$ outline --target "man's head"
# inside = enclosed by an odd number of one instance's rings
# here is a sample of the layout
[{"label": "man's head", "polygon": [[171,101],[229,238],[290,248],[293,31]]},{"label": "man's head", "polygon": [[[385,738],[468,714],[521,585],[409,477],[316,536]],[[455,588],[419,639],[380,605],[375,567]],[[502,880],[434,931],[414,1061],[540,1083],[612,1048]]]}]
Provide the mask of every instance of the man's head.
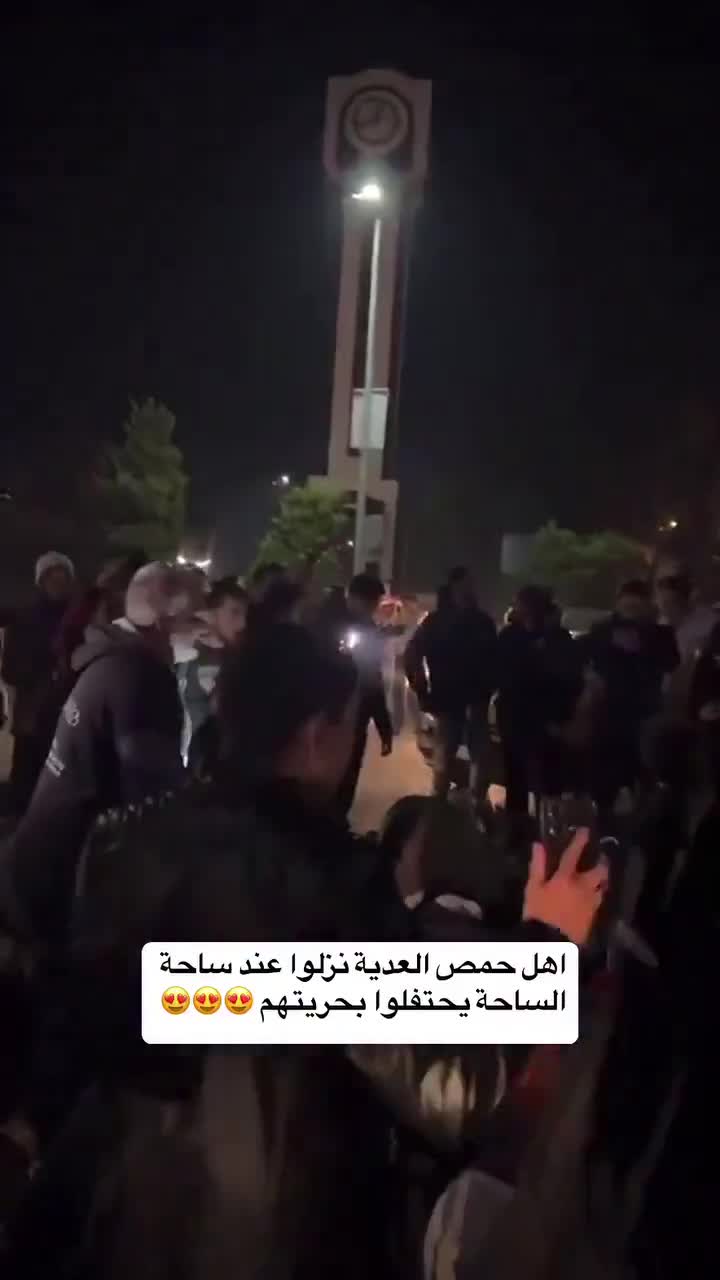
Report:
[{"label": "man's head", "polygon": [[226,647],[234,646],[244,632],[247,618],[247,594],[234,577],[228,577],[217,582],[211,587],[206,606],[212,617],[213,629]]},{"label": "man's head", "polygon": [[651,588],[647,582],[639,579],[626,582],[622,585],[617,595],[615,609],[615,615],[625,622],[640,623],[651,621],[653,614],[653,605]]},{"label": "man's head", "polygon": [[218,709],[223,770],[228,781],[290,779],[327,800],[332,800],[350,762],[357,716],[356,687],[357,675],[353,660],[321,642],[300,626],[286,623],[248,634],[242,646],[234,650],[222,667],[218,684]]},{"label": "man's head", "polygon": [[551,594],[545,587],[529,584],[518,591],[512,610],[513,622],[523,627],[529,631],[540,631],[552,622],[556,606]]},{"label": "man's head", "polygon": [[261,602],[270,588],[276,583],[282,581],[286,578],[286,569],[277,562],[269,562],[259,566],[253,571],[248,584],[248,595],[251,603],[255,604]]},{"label": "man's head", "polygon": [[350,614],[359,621],[368,621],[372,619],[385,592],[384,584],[372,574],[362,573],[357,575],[352,579],[348,591],[347,603]]},{"label": "man's head", "polygon": [[689,576],[682,574],[660,576],[656,583],[656,600],[661,616],[671,623],[681,620],[691,606],[693,590]]},{"label": "man's head", "polygon": [[302,588],[286,579],[282,578],[271,583],[261,600],[255,605],[251,619],[251,625],[254,630],[274,625],[299,622],[304,598]]},{"label": "man's head", "polygon": [[475,585],[470,570],[462,566],[457,566],[450,571],[447,584],[449,600],[453,607],[459,610],[471,609],[476,606],[477,601]]},{"label": "man's head", "polygon": [[133,577],[128,587],[125,602],[125,618],[162,657],[172,662],[171,632],[188,624],[204,603],[196,578],[179,568],[162,562],[152,562],[139,570]]},{"label": "man's head", "polygon": [[35,567],[35,585],[51,601],[61,603],[68,600],[73,589],[75,575],[74,567],[71,560],[66,556],[57,552],[49,552],[39,558]]}]

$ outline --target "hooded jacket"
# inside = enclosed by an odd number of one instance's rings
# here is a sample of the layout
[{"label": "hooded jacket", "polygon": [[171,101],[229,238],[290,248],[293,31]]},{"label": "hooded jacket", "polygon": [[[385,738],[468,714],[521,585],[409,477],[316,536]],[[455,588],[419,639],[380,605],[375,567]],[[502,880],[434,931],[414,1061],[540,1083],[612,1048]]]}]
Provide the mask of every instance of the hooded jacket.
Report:
[{"label": "hooded jacket", "polygon": [[9,857],[10,888],[24,930],[45,941],[63,929],[78,856],[93,821],[104,810],[134,802],[176,786],[183,775],[180,748],[182,712],[174,673],[134,630],[115,625],[88,628],[86,642],[72,657],[76,680],[58,719],[53,742],[31,803],[14,836]]},{"label": "hooded jacket", "polygon": [[470,708],[486,706],[497,685],[498,651],[496,630],[492,619],[478,607],[460,611],[447,604],[428,615],[414,633],[405,651],[404,666],[409,682],[424,708],[437,714],[462,715]]}]

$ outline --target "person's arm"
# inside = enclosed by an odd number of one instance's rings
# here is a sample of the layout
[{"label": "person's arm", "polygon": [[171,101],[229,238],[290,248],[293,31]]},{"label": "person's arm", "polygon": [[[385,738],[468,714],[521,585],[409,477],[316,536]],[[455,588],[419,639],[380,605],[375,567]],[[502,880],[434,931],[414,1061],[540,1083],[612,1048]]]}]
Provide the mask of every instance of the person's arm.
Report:
[{"label": "person's arm", "polygon": [[419,625],[407,645],[403,657],[403,667],[410,686],[420,702],[421,706],[427,702],[429,690],[425,666],[426,648],[432,614]]}]

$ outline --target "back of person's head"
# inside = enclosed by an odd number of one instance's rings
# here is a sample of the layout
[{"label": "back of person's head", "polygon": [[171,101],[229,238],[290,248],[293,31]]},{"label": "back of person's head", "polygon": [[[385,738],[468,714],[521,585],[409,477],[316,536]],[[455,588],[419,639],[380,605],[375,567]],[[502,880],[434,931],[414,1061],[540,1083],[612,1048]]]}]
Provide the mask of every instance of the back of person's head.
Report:
[{"label": "back of person's head", "polygon": [[384,585],[381,580],[371,573],[359,573],[352,578],[348,591],[348,605],[353,612],[370,616],[374,613],[385,593]]},{"label": "back of person's head", "polygon": [[293,623],[299,621],[299,614],[304,598],[304,592],[299,585],[283,578],[275,581],[269,585],[262,598],[256,603],[251,616],[251,625],[253,629],[262,628],[284,623]]},{"label": "back of person's head", "polygon": [[136,572],[128,587],[125,600],[125,618],[140,630],[165,626],[172,621],[192,613],[201,605],[200,596],[196,579],[180,569],[163,562],[151,562]]},{"label": "back of person's head", "polygon": [[556,605],[551,592],[545,587],[529,583],[518,591],[513,608],[513,621],[532,629],[539,629],[551,622]]},{"label": "back of person's head", "polygon": [[632,579],[623,583],[617,593],[615,612],[623,619],[629,621],[644,621],[651,618],[653,610],[652,591],[649,583],[642,579]]},{"label": "back of person's head", "polygon": [[253,570],[248,583],[248,592],[250,599],[254,602],[261,601],[266,592],[273,584],[286,578],[286,569],[277,562],[268,562],[258,566]]},{"label": "back of person's head", "polygon": [[249,631],[240,647],[229,656],[221,670],[217,688],[220,741],[220,780],[231,785],[283,776],[318,787],[329,794],[336,790],[347,768],[354,739],[356,671],[353,661],[296,624],[278,624],[257,632]]},{"label": "back of person's head", "polygon": [[448,595],[451,602],[459,607],[467,607],[475,603],[475,584],[470,570],[465,566],[458,565],[451,569],[448,575],[447,583]]}]

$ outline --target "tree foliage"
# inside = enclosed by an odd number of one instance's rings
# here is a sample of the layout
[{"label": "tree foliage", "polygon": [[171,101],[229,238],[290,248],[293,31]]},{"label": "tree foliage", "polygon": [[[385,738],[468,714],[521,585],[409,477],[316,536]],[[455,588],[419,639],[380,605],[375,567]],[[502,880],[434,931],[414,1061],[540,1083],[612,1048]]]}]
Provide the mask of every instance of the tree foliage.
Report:
[{"label": "tree foliage", "polygon": [[536,533],[524,579],[552,588],[561,603],[567,606],[606,608],[610,605],[617,589],[623,580],[633,576],[644,576],[647,572],[647,552],[641,545],[622,534],[611,530],[582,535],[551,522]]},{"label": "tree foliage", "polygon": [[129,417],[124,425],[124,441],[120,446],[108,448],[104,453],[100,477],[100,491],[103,503],[108,540],[113,547],[127,551],[142,549],[152,558],[165,558],[177,552],[184,530],[186,506],[187,479],[182,452],[174,442],[175,416],[165,404],[152,397],[138,403],[131,400]]},{"label": "tree foliage", "polygon": [[275,561],[306,576],[319,569],[336,566],[340,549],[347,545],[351,529],[352,505],[346,493],[294,487],[288,490],[281,501],[279,509],[259,547],[256,566]]}]

